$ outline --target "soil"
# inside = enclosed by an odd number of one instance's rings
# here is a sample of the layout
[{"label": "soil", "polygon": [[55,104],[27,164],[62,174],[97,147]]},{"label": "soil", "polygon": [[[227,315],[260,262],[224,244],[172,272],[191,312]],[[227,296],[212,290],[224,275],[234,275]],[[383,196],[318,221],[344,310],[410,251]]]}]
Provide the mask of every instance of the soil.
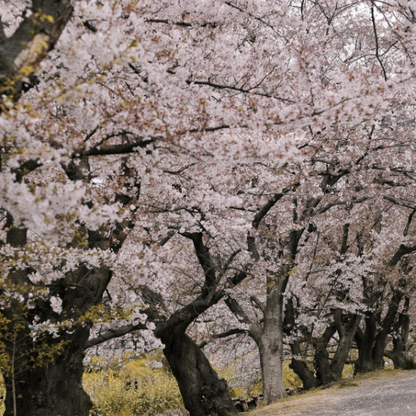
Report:
[{"label": "soil", "polygon": [[319,390],[293,396],[279,401],[269,406],[264,407],[251,412],[250,416],[296,416],[300,415],[351,416],[391,416],[395,415],[406,416],[416,415],[416,370],[410,371],[384,371],[352,379],[345,379],[339,384],[327,389]]}]

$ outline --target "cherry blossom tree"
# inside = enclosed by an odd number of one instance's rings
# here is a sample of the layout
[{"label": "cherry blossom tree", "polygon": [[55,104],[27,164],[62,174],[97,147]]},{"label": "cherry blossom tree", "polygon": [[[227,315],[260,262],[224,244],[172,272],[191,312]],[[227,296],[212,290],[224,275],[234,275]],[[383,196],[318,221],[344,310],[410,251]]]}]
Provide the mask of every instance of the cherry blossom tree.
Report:
[{"label": "cherry blossom tree", "polygon": [[[256,302],[255,279],[265,279],[267,308],[259,342],[275,365],[272,380],[277,380],[282,349],[283,297],[289,272],[294,272],[298,246],[319,228],[315,221],[335,221],[334,208],[385,197],[404,203],[406,188],[395,187],[395,175],[401,175],[413,187],[413,141],[414,12],[412,3],[317,2],[171,1],[34,1],[1,2],[0,44],[1,144],[0,205],[5,212],[2,250],[2,342],[8,358],[4,366],[7,389],[6,414],[88,415],[90,401],[81,386],[82,363],[93,323],[100,319],[103,297],[116,279],[132,279],[131,305],[139,298],[152,308],[133,308],[123,330],[151,330],[162,340],[174,370],[180,343],[207,368],[206,374],[224,397],[214,407],[229,412],[227,392],[185,331],[195,319],[223,298]],[[178,271],[167,273],[160,253],[183,239],[189,240],[197,282],[182,305],[183,288],[193,284],[174,285]],[[298,204],[297,214],[271,209],[283,198],[287,204]],[[197,400],[188,404],[194,415],[207,414],[212,410]],[[281,395],[282,383],[269,383],[264,370],[265,385],[275,385],[280,393],[267,393],[269,401]],[[281,224],[281,242],[276,243],[269,234]],[[247,280],[247,293],[237,294],[242,279]],[[391,186],[391,193],[381,197],[379,186]],[[290,170],[298,160],[301,170]],[[48,355],[44,343],[53,346]],[[262,223],[267,212],[270,223]],[[186,272],[186,262],[179,265]]]}]

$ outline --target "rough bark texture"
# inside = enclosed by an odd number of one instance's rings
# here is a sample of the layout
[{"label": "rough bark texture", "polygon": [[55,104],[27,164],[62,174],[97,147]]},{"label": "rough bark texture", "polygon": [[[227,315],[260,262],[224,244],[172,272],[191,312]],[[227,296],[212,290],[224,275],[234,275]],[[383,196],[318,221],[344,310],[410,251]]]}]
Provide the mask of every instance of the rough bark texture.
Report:
[{"label": "rough bark texture", "polygon": [[[47,367],[28,367],[18,376],[15,382],[16,406],[16,414],[28,416],[88,416],[91,405],[90,398],[83,389],[82,384],[84,345],[89,335],[89,328],[79,327],[71,336],[70,342],[63,353],[57,356],[55,361]],[[14,416],[12,380],[10,375],[5,375],[5,382],[7,387],[5,416]],[[36,350],[31,350],[31,356],[36,358]]]},{"label": "rough bark texture", "polygon": [[263,387],[263,396],[267,403],[271,403],[281,398],[286,396],[285,386],[283,382],[282,366],[283,356],[282,357],[283,347],[282,337],[267,336],[267,334],[263,334],[262,341],[259,348],[260,352]]},{"label": "rough bark texture", "polygon": [[376,334],[376,322],[375,313],[370,312],[365,315],[365,330],[363,334],[361,330],[357,330],[356,335],[356,340],[358,348],[359,353],[359,357],[355,365],[355,373],[364,373],[372,371],[375,369],[374,365],[372,352]]},{"label": "rough bark texture", "polygon": [[314,364],[316,372],[316,377],[318,381],[319,385],[325,385],[330,383],[336,380],[336,376],[332,370],[330,364],[329,359],[329,355],[327,347],[329,342],[336,331],[335,323],[331,323],[333,324],[329,325],[322,336],[314,341],[315,354],[314,355]]},{"label": "rough bark texture", "polygon": [[386,354],[387,337],[392,332],[394,320],[397,314],[399,308],[399,304],[403,296],[402,292],[395,290],[391,299],[388,310],[385,317],[380,324],[381,328],[377,333],[377,322],[381,322],[379,318],[374,312],[369,312],[366,314],[365,325],[365,329],[364,333],[358,329],[356,335],[356,339],[359,352],[359,357],[356,363],[355,369],[355,373],[363,373],[372,371],[378,368],[382,368],[384,364],[384,357]]},{"label": "rough bark texture", "polygon": [[339,337],[337,349],[331,361],[331,371],[335,376],[337,381],[342,378],[342,371],[347,360],[350,349],[361,320],[361,315],[353,314],[355,315],[348,314],[343,316],[342,310],[338,309],[334,312],[335,323]]},{"label": "rough bark texture", "polygon": [[391,359],[392,359],[395,369],[405,368],[408,359],[406,346],[408,341],[410,322],[410,320],[408,312],[410,300],[409,297],[406,297],[403,309],[400,314],[396,322],[393,327],[393,351],[385,351],[384,355]]},{"label": "rough bark texture", "polygon": [[191,416],[205,416],[215,414],[219,416],[227,416],[236,413],[237,411],[228,393],[227,383],[224,379],[220,379],[215,371],[212,367],[204,354],[190,337],[185,334],[183,328],[177,327],[168,331],[160,338],[165,345],[164,352],[172,371],[178,383],[183,399],[185,407],[190,413]]},{"label": "rough bark texture", "polygon": [[2,23],[0,21],[0,95],[6,95],[11,97],[17,102],[23,90],[31,87],[33,83],[32,76],[38,68],[39,64],[54,47],[72,14],[72,8],[70,0],[33,0],[31,9],[32,13],[29,17],[25,17],[20,25],[13,35],[8,38],[5,36]]},{"label": "rough bark texture", "polygon": [[266,301],[266,307],[264,313],[264,320],[263,329],[260,338],[259,347],[261,363],[263,386],[263,394],[264,400],[269,404],[281,398],[286,396],[286,392],[283,380],[282,368],[283,354],[283,296],[287,283],[291,266],[285,264],[278,274],[269,276],[267,280],[268,291]]},{"label": "rough bark texture", "polygon": [[303,389],[308,390],[314,388],[318,386],[318,381],[315,377],[313,372],[310,370],[305,362],[292,358],[292,363],[291,361],[290,367],[299,377],[303,383]]},{"label": "rough bark texture", "polygon": [[[2,314],[10,320],[10,324],[0,334],[0,343],[4,344],[9,357],[9,369],[3,371],[6,383],[6,416],[17,414],[19,416],[88,416],[91,405],[89,398],[82,388],[82,362],[87,344],[92,320],[86,316],[92,312],[94,307],[102,302],[102,296],[112,277],[112,271],[106,266],[90,268],[80,264],[77,269],[67,273],[48,287],[50,296],[58,296],[62,301],[62,313],[57,313],[53,310],[50,299],[39,297],[31,298],[31,309],[25,306],[29,300],[28,294],[31,289],[42,284],[33,284],[29,277],[30,270],[11,270],[6,281],[25,300],[3,310]],[[113,230],[114,244],[106,237],[108,232],[91,231],[84,227],[80,227],[79,231],[87,237],[88,248],[105,250],[111,248],[116,254],[134,224],[130,220],[126,219]],[[59,330],[56,339],[51,335],[42,334],[40,339],[35,340],[29,335],[36,315],[38,323],[55,324],[69,319],[74,323],[68,334],[65,330]],[[7,242],[14,247],[23,247],[27,242],[27,230],[19,228],[19,224],[14,224],[12,216],[7,214]],[[67,173],[69,179],[83,180],[88,179],[89,164],[86,157],[80,164],[72,166],[63,166]],[[76,235],[71,243],[72,247],[78,247],[79,242]],[[126,205],[131,204],[132,197],[125,197]],[[64,342],[61,349],[56,348],[59,342]],[[63,4],[57,0],[56,5]],[[44,357],[49,353],[49,359]]]},{"label": "rough bark texture", "polygon": [[[61,333],[56,339],[51,336],[43,337],[39,341],[33,340],[29,334],[33,315],[37,314],[41,322],[58,322],[62,319],[51,309],[48,301],[37,299],[35,308],[30,310],[27,316],[23,314],[19,319],[21,325],[17,339],[15,343],[0,338],[6,344],[6,350],[10,358],[9,363],[16,369],[4,373],[6,385],[6,416],[14,415],[14,398],[16,405],[16,414],[34,416],[88,416],[91,405],[90,399],[82,388],[83,360],[86,347],[88,341],[91,322],[83,322],[73,328],[74,334]],[[59,294],[63,302],[63,310],[62,315],[75,320],[81,319],[95,305],[101,303],[102,295],[111,277],[111,271],[106,268],[99,268],[89,271],[81,267],[80,269],[67,275],[65,279],[58,281],[56,288],[51,289],[52,295]],[[67,285],[84,279],[82,290]],[[10,318],[16,315],[17,307],[12,307],[10,311],[6,310],[4,314]],[[53,350],[60,342],[64,342],[62,351]],[[45,358],[44,353],[53,353],[53,358]],[[14,317],[9,329],[13,330],[16,321]]]}]

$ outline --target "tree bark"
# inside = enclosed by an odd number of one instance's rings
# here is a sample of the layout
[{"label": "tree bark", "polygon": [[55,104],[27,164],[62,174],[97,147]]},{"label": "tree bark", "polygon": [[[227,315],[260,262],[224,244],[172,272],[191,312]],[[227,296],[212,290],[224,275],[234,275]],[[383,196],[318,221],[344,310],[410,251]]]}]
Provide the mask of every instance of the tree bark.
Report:
[{"label": "tree bark", "polygon": [[[91,401],[88,395],[83,389],[82,384],[84,349],[84,344],[88,341],[89,331],[88,327],[79,326],[67,340],[69,343],[65,348],[63,353],[56,356],[54,361],[49,366],[29,366],[26,361],[31,358],[35,360],[36,365],[36,358],[43,359],[37,356],[35,348],[31,348],[30,357],[22,357],[16,360],[17,369],[21,363],[23,367],[22,372],[16,375],[14,385],[12,374],[5,374],[4,378],[7,390],[6,399],[6,409],[5,416],[50,416],[88,416],[91,405]],[[14,410],[14,398],[16,405],[16,414]],[[57,341],[50,339],[52,344]],[[22,353],[21,347],[18,353]]]},{"label": "tree bark", "polygon": [[401,312],[397,321],[394,325],[393,330],[393,351],[385,351],[385,356],[393,360],[394,368],[396,369],[400,369],[405,367],[408,358],[406,345],[407,346],[409,331],[410,324],[410,320],[408,312],[410,300],[409,297],[406,297],[404,306],[402,312]]},{"label": "tree bark", "polygon": [[377,334],[375,342],[373,354],[374,364],[376,368],[381,368],[384,364],[384,352],[386,348],[388,335],[391,333],[393,324],[397,313],[399,308],[399,304],[403,297],[403,293],[397,290],[395,290],[391,299],[387,313],[383,321],[381,331]]},{"label": "tree bark", "polygon": [[261,342],[259,346],[261,364],[263,387],[263,394],[264,400],[266,400],[268,404],[286,396],[285,386],[283,380],[282,366],[283,356],[283,344],[281,336],[275,336],[271,334],[263,334]]},{"label": "tree bark", "polygon": [[339,337],[339,342],[335,353],[331,362],[331,371],[335,376],[337,381],[342,378],[342,371],[347,360],[350,349],[361,320],[361,315],[356,314],[348,316],[342,316],[342,309],[337,309],[334,315],[335,319],[335,323]]},{"label": "tree bark", "polygon": [[329,358],[329,354],[327,348],[329,342],[332,337],[336,331],[335,323],[331,323],[327,328],[322,336],[318,339],[314,340],[314,345],[315,351],[314,358],[314,362],[316,373],[316,377],[318,381],[319,385],[326,385],[336,380],[336,376],[333,372],[330,365]]},{"label": "tree bark", "polygon": [[64,29],[72,15],[73,8],[70,0],[32,0],[31,15],[24,17],[20,25],[11,37],[7,38],[4,33],[3,25],[0,21],[0,95],[7,95],[17,102],[23,91],[35,86],[33,75],[38,68],[40,63],[54,47]]},{"label": "tree bark", "polygon": [[361,330],[357,330],[356,338],[358,349],[359,356],[355,366],[354,374],[362,373],[366,373],[374,370],[373,354],[373,346],[375,341],[376,331],[376,321],[374,312],[368,312],[365,317],[365,330],[363,334]]},{"label": "tree bark", "polygon": [[183,327],[176,327],[164,333],[160,340],[165,344],[164,354],[178,383],[183,399],[185,407],[190,413],[191,416],[205,416],[216,414],[219,416],[228,416],[237,412],[233,402],[229,395],[226,380],[220,379],[203,352],[191,338],[185,334]]}]

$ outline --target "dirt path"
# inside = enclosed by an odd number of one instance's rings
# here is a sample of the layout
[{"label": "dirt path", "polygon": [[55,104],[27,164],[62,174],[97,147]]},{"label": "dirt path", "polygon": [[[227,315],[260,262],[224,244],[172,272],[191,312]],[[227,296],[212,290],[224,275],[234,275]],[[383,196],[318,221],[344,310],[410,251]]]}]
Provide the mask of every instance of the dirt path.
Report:
[{"label": "dirt path", "polygon": [[271,405],[252,412],[250,416],[293,416],[297,415],[354,416],[416,416],[416,370],[410,371],[379,372],[369,378],[355,379],[343,384],[343,388],[336,386],[331,388],[290,397]]}]

